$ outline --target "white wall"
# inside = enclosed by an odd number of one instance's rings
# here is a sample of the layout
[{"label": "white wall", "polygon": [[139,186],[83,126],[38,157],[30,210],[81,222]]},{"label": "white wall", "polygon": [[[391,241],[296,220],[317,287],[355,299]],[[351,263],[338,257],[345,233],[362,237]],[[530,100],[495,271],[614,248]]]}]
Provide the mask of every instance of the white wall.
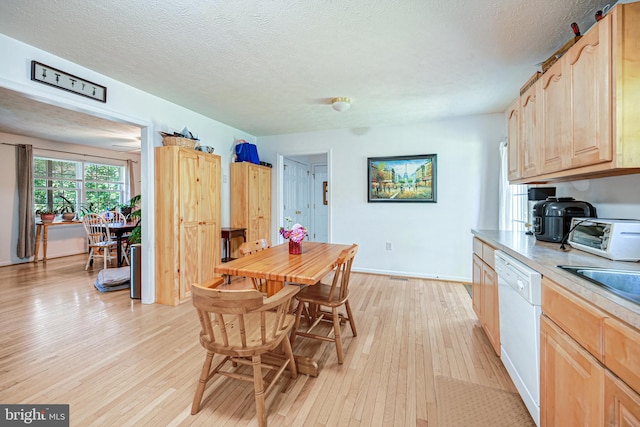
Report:
[{"label": "white wall", "polygon": [[[41,50],[0,34],[0,87],[8,88],[40,101],[113,120],[142,126],[141,181],[143,234],[142,301],[149,304],[155,300],[155,285],[153,281],[155,264],[153,200],[154,196],[154,157],[153,147],[161,145],[161,138],[157,132],[179,130],[186,126],[200,137],[203,145],[214,146],[216,154],[222,155],[223,175],[222,202],[222,226],[229,225],[229,187],[228,180],[231,149],[235,139],[256,140],[253,136],[179,106]],[[38,83],[30,81],[30,65],[32,59],[105,86],[108,90],[108,98],[106,104]],[[3,198],[13,196],[2,194]]]},{"label": "white wall", "polygon": [[[359,251],[354,264],[354,270],[374,273],[471,281],[471,228],[497,229],[498,207],[499,143],[505,136],[505,122],[502,113],[454,119],[407,126],[327,131],[257,138],[260,159],[277,165],[278,155],[297,155],[324,152],[329,152],[329,205],[331,218],[330,241],[336,243],[359,243]],[[437,153],[437,203],[367,203],[367,157],[427,154]],[[278,199],[274,196],[274,232],[282,221]],[[278,174],[274,172],[273,195],[279,194]],[[391,252],[384,249],[387,241],[393,243]]]},{"label": "white wall", "polygon": [[556,184],[551,183],[547,186],[556,186],[556,195],[560,197],[573,197],[577,200],[586,201],[596,206],[597,216],[601,218],[613,218],[640,219],[640,184],[640,174],[628,175],[595,179]]}]

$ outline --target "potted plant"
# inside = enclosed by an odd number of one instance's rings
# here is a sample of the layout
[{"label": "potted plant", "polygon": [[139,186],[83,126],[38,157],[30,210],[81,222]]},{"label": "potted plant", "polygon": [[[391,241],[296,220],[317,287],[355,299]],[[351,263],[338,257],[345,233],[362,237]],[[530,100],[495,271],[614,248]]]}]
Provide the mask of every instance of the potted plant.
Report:
[{"label": "potted plant", "polygon": [[45,209],[40,209],[36,210],[36,214],[41,216],[40,217],[42,223],[50,223],[54,220],[57,213],[55,210],[44,208]]},{"label": "potted plant", "polygon": [[131,232],[128,239],[130,251],[129,256],[131,265],[130,272],[130,283],[131,281],[130,296],[133,299],[141,299],[141,210],[140,205],[141,195],[136,195],[130,200],[128,204],[131,208],[131,212],[129,216],[131,221],[136,221],[136,226]]},{"label": "potted plant", "polygon": [[58,196],[63,200],[62,204],[56,209],[62,216],[63,221],[72,221],[75,219],[76,215],[75,205],[68,199],[64,195],[60,194]]},{"label": "potted plant", "polygon": [[130,234],[129,239],[130,244],[137,244],[141,243],[141,209],[140,207],[141,195],[139,194],[130,199],[127,205],[130,211],[129,218],[132,222],[136,222],[137,224]]}]

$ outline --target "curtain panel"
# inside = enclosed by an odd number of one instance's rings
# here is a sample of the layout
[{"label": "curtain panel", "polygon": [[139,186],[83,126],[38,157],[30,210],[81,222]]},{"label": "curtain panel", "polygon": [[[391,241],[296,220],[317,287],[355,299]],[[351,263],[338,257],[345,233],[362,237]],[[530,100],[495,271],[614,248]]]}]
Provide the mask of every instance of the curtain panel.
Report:
[{"label": "curtain panel", "polygon": [[30,145],[16,145],[17,157],[17,163],[18,205],[19,227],[17,247],[17,256],[22,259],[30,257],[34,255],[35,241],[35,214],[33,210],[34,203],[33,161],[33,147]]}]

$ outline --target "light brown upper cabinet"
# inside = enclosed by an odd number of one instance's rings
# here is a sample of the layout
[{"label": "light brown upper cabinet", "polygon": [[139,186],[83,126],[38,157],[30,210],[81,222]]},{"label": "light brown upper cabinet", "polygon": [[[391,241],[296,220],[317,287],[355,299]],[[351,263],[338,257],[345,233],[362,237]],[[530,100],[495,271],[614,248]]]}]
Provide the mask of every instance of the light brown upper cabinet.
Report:
[{"label": "light brown upper cabinet", "polygon": [[612,148],[611,139],[611,121],[613,117],[611,107],[611,26],[612,16],[608,15],[576,43],[561,60],[567,73],[569,89],[569,114],[567,138],[561,140],[562,155],[567,156],[566,162],[568,168],[590,165],[611,161]]},{"label": "light brown upper cabinet", "polygon": [[538,174],[538,167],[537,144],[540,139],[539,135],[540,129],[538,122],[539,111],[537,99],[537,89],[539,81],[528,89],[520,98],[520,116],[521,116],[518,146],[520,164],[519,165],[521,179],[534,176]]},{"label": "light brown upper cabinet", "polygon": [[509,181],[515,180],[521,178],[519,167],[519,134],[520,130],[519,121],[520,123],[519,114],[519,99],[517,99],[507,110],[506,114],[508,127],[508,177]]},{"label": "light brown upper cabinet", "polygon": [[[536,82],[535,97],[528,90],[520,98],[520,138],[517,153],[510,161],[509,169],[519,168],[519,177],[509,179],[514,183],[559,181],[634,173],[640,173],[640,113],[640,28],[640,2],[617,5],[579,40]],[[509,123],[509,141],[513,137]],[[528,105],[532,106],[527,112],[523,108]],[[506,111],[509,117],[511,107]]]},{"label": "light brown upper cabinet", "polygon": [[559,171],[566,167],[563,161],[560,141],[568,140],[569,127],[566,123],[568,104],[568,99],[566,78],[563,72],[563,61],[557,61],[541,78],[538,83],[539,100],[540,132],[540,173],[544,174]]}]

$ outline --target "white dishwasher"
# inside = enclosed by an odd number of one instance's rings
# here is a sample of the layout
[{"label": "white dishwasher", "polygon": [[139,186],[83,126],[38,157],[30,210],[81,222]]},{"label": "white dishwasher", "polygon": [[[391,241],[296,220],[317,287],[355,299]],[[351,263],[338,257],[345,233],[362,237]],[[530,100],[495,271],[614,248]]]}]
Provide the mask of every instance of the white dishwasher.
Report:
[{"label": "white dishwasher", "polygon": [[498,278],[501,355],[501,359],[534,421],[539,427],[540,413],[540,347],[541,277],[539,273],[501,251],[495,251],[495,268]]}]

